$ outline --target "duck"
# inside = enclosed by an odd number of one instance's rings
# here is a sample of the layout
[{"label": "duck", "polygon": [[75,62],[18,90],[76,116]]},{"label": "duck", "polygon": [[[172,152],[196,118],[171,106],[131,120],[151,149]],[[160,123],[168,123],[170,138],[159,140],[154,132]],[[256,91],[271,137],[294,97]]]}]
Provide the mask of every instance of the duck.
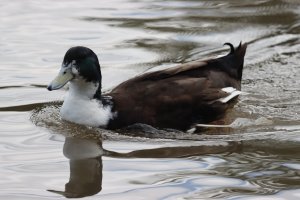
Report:
[{"label": "duck", "polygon": [[58,90],[69,82],[69,88],[62,105],[60,109],[60,115],[62,119],[73,123],[94,127],[114,130],[136,124],[144,124],[161,129],[173,129],[185,131],[189,130],[199,124],[210,124],[225,117],[228,110],[236,104],[238,98],[241,93],[241,83],[247,43],[240,43],[236,48],[230,43],[223,44],[230,46],[230,51],[227,55],[214,58],[205,59],[201,59],[177,65],[166,69],[143,73],[132,78],[118,85],[108,92],[102,94],[102,78],[100,66],[97,55],[89,48],[82,46],[71,47],[65,54],[59,73],[47,87],[48,91]]}]

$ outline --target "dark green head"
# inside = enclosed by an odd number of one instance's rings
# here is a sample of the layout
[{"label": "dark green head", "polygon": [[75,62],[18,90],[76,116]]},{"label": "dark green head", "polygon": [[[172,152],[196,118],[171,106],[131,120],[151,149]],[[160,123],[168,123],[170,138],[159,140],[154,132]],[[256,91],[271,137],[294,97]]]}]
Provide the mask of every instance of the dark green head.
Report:
[{"label": "dark green head", "polygon": [[101,94],[101,82],[102,78],[100,68],[100,66],[97,55],[90,49],[86,47],[81,46],[77,46],[69,49],[66,53],[64,57],[61,69],[58,75],[48,86],[48,90],[54,90],[59,89],[64,86],[68,82],[74,79],[82,79],[87,82],[93,82],[99,84],[99,90],[97,93]]},{"label": "dark green head", "polygon": [[90,49],[86,47],[81,46],[77,46],[69,49],[66,53],[63,60],[63,66],[68,67],[70,64],[78,70],[79,75],[85,79],[86,81],[93,82],[101,82],[101,77],[102,79],[99,62],[96,54]]}]

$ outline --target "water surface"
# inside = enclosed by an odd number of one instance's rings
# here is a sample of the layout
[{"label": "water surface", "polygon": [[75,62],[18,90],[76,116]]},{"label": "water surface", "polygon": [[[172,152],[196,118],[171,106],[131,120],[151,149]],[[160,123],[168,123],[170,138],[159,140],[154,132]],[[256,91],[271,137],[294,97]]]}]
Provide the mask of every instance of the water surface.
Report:
[{"label": "water surface", "polygon": [[[268,199],[300,199],[300,121],[300,70],[299,65],[300,53],[300,3],[296,0],[260,0],[228,1],[220,0],[178,1],[90,0],[85,2],[64,0],[55,2],[48,0],[9,1],[4,0],[0,1],[0,71],[0,161],[0,199],[56,199],[88,196],[87,199]],[[233,128],[209,129],[200,134],[188,134],[176,131],[146,129],[142,131],[121,130],[116,132],[80,126],[62,121],[59,116],[59,108],[66,90],[48,92],[45,87],[57,73],[65,51],[71,46],[82,45],[90,47],[98,54],[102,69],[103,79],[103,89],[107,91],[122,81],[146,71],[169,67],[176,64],[227,53],[229,48],[221,46],[225,41],[237,45],[241,40],[249,43],[245,64],[242,89],[249,94],[242,96],[232,112],[227,117],[228,124],[233,122]]]}]

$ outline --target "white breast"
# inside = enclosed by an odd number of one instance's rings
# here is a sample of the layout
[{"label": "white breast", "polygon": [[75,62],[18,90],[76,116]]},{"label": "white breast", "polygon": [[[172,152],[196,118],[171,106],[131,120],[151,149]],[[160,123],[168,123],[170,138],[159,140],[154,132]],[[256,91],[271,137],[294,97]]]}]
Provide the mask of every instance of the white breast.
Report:
[{"label": "white breast", "polygon": [[102,103],[95,99],[89,100],[91,99],[87,99],[73,98],[68,94],[61,108],[60,112],[62,119],[79,124],[95,127],[105,127],[109,124],[109,120],[113,118],[113,114],[111,110],[111,106],[103,106]]},{"label": "white breast", "polygon": [[95,88],[97,88],[97,85],[91,85],[83,87],[85,85],[81,83],[80,86],[76,81],[70,84],[69,91],[60,110],[60,112],[62,119],[79,124],[95,127],[106,127],[108,124],[110,119],[111,119],[116,115],[112,111],[112,106],[108,105],[109,106],[103,106],[102,102],[96,99],[93,99],[91,95],[95,93]]}]

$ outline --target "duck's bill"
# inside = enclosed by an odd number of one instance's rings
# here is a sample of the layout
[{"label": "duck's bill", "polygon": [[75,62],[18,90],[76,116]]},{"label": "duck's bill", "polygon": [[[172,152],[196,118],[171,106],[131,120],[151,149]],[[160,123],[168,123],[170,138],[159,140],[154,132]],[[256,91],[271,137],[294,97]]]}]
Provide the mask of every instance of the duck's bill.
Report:
[{"label": "duck's bill", "polygon": [[59,73],[55,78],[47,87],[47,88],[49,91],[56,90],[61,88],[70,81],[74,77],[70,69],[66,68],[62,68]]}]

